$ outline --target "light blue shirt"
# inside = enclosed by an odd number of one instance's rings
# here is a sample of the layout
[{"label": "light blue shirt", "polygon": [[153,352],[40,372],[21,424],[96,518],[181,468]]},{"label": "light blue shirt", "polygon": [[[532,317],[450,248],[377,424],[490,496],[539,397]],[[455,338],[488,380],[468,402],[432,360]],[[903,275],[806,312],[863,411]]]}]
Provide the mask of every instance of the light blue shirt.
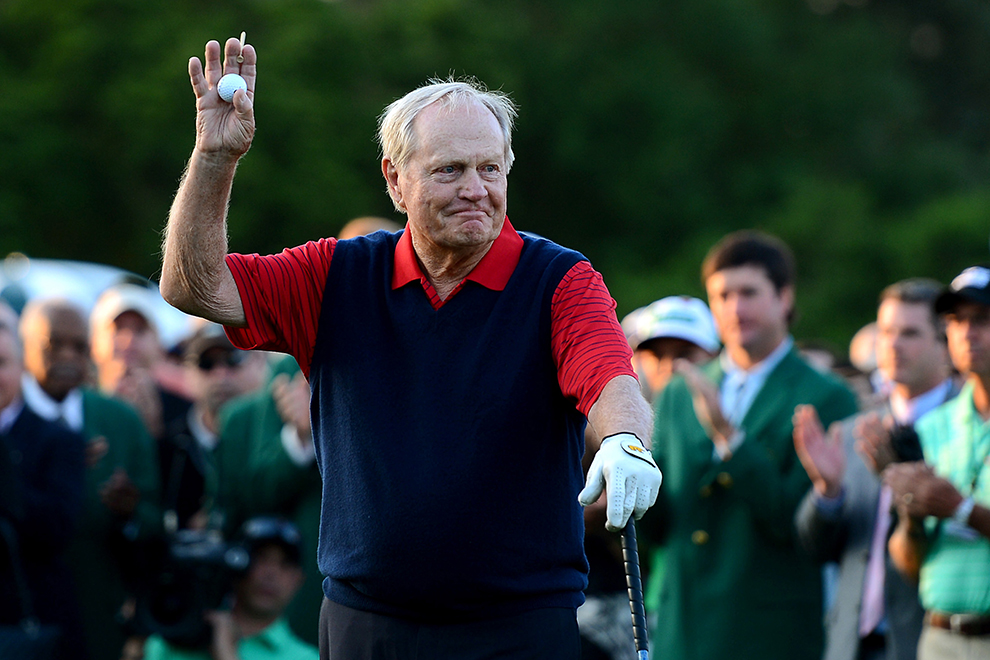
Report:
[{"label": "light blue shirt", "polygon": [[[298,639],[291,631],[285,620],[279,619],[256,635],[242,639],[237,644],[237,652],[240,660],[319,660],[319,653],[316,648]],[[173,646],[157,635],[152,635],[145,643],[145,660],[212,660],[208,649],[186,649]]]},{"label": "light blue shirt", "polygon": [[[926,521],[926,529],[933,535],[930,547],[921,568],[918,593],[925,609],[954,613],[990,614],[990,540],[950,519],[940,520],[930,517]],[[964,497],[971,496],[982,506],[990,506],[990,426],[977,412],[973,402],[974,389],[971,382],[966,384],[957,397],[923,416],[916,424],[926,461],[938,475],[950,481]]]}]

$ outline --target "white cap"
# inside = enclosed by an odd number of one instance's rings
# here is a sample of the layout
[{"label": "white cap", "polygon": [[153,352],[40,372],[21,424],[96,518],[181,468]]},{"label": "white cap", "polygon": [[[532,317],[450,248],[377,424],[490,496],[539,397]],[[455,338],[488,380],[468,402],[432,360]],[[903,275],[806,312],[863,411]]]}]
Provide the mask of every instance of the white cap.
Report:
[{"label": "white cap", "polygon": [[158,332],[157,316],[154,297],[158,297],[157,292],[145,287],[130,283],[120,283],[109,287],[100,295],[90,314],[90,328],[92,333],[112,322],[119,316],[125,312],[132,311],[137,313],[145,319],[151,328]]},{"label": "white cap", "polygon": [[718,350],[720,343],[712,315],[707,305],[700,299],[684,296],[669,296],[632,312],[622,320],[622,326],[631,346],[635,351],[643,342],[658,338],[678,338],[691,342],[711,353]]}]

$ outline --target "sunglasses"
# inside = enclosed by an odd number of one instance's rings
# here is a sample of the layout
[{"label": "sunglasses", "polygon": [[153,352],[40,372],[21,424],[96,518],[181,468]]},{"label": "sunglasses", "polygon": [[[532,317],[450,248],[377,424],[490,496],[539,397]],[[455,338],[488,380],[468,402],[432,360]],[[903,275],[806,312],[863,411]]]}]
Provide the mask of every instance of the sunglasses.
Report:
[{"label": "sunglasses", "polygon": [[298,528],[291,522],[285,519],[275,517],[261,516],[249,520],[243,525],[242,533],[247,539],[256,540],[277,540],[292,546],[300,544],[301,538]]},{"label": "sunglasses", "polygon": [[208,352],[201,355],[196,362],[197,367],[202,371],[207,372],[211,371],[219,366],[224,366],[228,368],[236,368],[243,364],[247,356],[245,352],[241,351],[228,351],[224,352]]}]

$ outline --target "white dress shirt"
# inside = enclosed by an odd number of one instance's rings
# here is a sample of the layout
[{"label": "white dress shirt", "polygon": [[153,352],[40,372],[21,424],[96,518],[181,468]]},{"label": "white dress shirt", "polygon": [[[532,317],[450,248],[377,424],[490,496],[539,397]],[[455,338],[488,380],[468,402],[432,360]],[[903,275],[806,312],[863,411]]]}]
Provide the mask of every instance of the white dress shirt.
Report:
[{"label": "white dress shirt", "polygon": [[79,388],[75,388],[60,402],[55,400],[48,395],[32,375],[25,373],[22,377],[22,393],[25,403],[31,410],[44,419],[55,422],[62,420],[71,430],[81,433],[84,427],[82,394]]}]

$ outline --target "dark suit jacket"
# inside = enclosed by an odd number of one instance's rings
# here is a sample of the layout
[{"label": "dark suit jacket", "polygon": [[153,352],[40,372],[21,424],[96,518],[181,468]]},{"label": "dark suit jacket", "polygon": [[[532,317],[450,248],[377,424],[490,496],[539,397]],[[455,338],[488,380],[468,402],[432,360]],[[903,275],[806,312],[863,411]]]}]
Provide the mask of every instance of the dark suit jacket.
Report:
[{"label": "dark suit jacket", "polygon": [[[81,436],[57,424],[42,419],[25,406],[7,434],[0,436],[0,444],[13,468],[14,485],[20,501],[22,517],[15,525],[23,565],[36,614],[41,622],[61,625],[67,636],[63,657],[82,657],[80,617],[72,578],[64,559],[65,552],[76,530],[81,513],[84,478],[84,442]],[[20,601],[16,595],[10,563],[0,560],[0,622],[18,621],[22,615]]]},{"label": "dark suit jacket", "polygon": [[[859,624],[864,584],[878,508],[880,488],[879,478],[871,472],[854,448],[853,428],[859,416],[843,421],[843,439],[848,465],[843,479],[844,499],[841,513],[835,517],[824,515],[816,505],[813,492],[809,491],[798,511],[796,524],[802,543],[815,559],[823,562],[834,561],[840,566],[835,601],[827,617],[827,639],[824,660],[856,660],[859,646]],[[887,660],[914,660],[917,655],[917,645],[922,626],[924,613],[919,601],[916,585],[907,583],[891,563],[885,551],[884,609],[887,620]],[[882,415],[889,414],[889,405],[885,404],[873,410]],[[949,396],[955,396],[959,389],[954,387]]]},{"label": "dark suit jacket", "polygon": [[[819,660],[823,646],[821,577],[819,567],[799,549],[793,523],[795,510],[811,484],[793,450],[792,417],[797,404],[813,404],[825,423],[850,416],[856,409],[855,397],[838,379],[818,373],[792,350],[772,372],[740,425],[747,439],[727,462],[713,461],[713,445],[695,415],[689,389],[680,377],[671,381],[657,402],[653,452],[665,477],[657,504],[640,524],[646,537],[651,533],[663,546],[665,569],[658,610],[658,625],[651,636],[657,657],[706,660],[741,659]],[[704,367],[705,374],[716,384],[724,377],[717,359]]]}]

